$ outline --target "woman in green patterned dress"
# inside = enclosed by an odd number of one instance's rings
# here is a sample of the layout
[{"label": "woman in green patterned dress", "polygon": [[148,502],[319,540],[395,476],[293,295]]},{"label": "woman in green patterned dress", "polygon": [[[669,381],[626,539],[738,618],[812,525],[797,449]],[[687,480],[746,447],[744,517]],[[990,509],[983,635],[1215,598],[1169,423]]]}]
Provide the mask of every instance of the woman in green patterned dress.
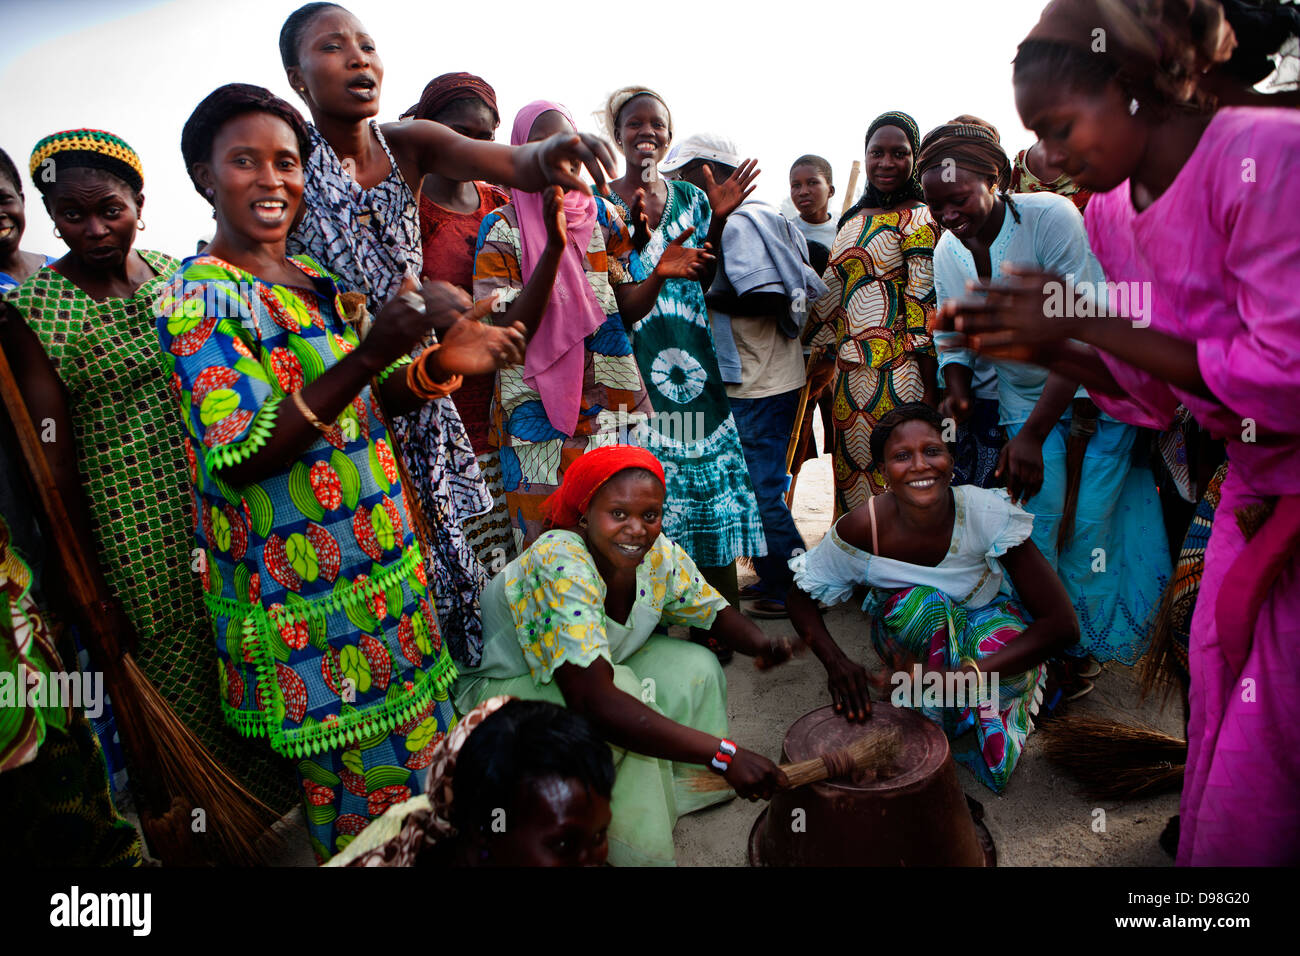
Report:
[{"label": "woman in green patterned dress", "polygon": [[288,810],[295,798],[291,768],[226,730],[219,712],[216,673],[207,661],[208,631],[198,570],[191,555],[194,514],[187,491],[187,450],[174,425],[168,373],[154,331],[154,301],[178,262],[165,254],[133,248],[144,201],[141,162],[126,142],[107,132],[83,129],[52,134],[39,141],[29,163],[32,177],[69,252],[6,295],[39,338],[59,374],[63,395],[35,389],[24,395],[36,422],[71,420],[71,434],[58,428],[45,446],[86,555],[97,555],[107,594],[116,596],[111,612],[116,631],[137,634],[136,656],[144,671],[185,724],[251,792],[278,811]]},{"label": "woman in green patterned dress", "polygon": [[[664,516],[665,534],[683,548],[711,584],[732,604],[739,604],[735,558],[767,554],[761,518],[718,363],[704,291],[714,277],[711,267],[701,281],[679,279],[666,282],[653,310],[633,326],[632,344],[655,414],[650,446],[663,463],[667,479],[667,503]],[[731,178],[705,192],[684,181],[663,179],[657,173],[672,140],[670,112],[660,96],[642,87],[627,87],[611,95],[604,112],[608,129],[625,158],[625,175],[611,182],[613,200],[624,214],[640,252],[632,259],[634,280],[653,270],[670,242],[686,234],[685,246],[718,249],[725,219],[752,191],[757,171],[752,160],[742,164]],[[729,654],[716,643],[709,645],[725,659]]]}]

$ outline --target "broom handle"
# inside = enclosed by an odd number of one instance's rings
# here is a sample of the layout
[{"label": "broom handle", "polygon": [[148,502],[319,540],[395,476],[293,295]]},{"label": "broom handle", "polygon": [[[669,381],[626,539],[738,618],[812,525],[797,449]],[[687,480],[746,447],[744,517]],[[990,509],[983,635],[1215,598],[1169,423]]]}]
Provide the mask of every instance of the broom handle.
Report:
[{"label": "broom handle", "polygon": [[854,160],[852,164],[849,182],[845,193],[841,211],[841,217],[849,209],[852,204],[857,182],[859,178],[861,170],[861,164],[859,160]]},{"label": "broom handle", "polygon": [[[48,516],[72,596],[81,607],[90,608],[101,598],[94,577],[74,530],[38,436],[4,350],[0,347],[0,394],[14,426],[26,462],[34,479],[40,499]],[[117,651],[117,640],[109,639],[112,650]]]}]

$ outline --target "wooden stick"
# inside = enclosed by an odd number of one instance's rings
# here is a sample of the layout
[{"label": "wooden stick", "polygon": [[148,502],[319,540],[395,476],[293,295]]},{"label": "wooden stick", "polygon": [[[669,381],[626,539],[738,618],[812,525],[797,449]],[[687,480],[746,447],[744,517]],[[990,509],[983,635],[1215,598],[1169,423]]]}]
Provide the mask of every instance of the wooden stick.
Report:
[{"label": "wooden stick", "polygon": [[845,192],[841,210],[841,217],[849,209],[853,202],[857,183],[861,172],[861,164],[859,160],[853,160],[848,186]]},{"label": "wooden stick", "polygon": [[[857,771],[880,766],[887,766],[896,758],[902,743],[902,735],[898,728],[890,726],[870,732],[847,746],[823,754],[813,759],[781,765],[790,789],[836,777],[849,776]],[[731,785],[723,775],[700,772],[689,781],[690,788],[697,792],[710,792],[731,789]]]}]

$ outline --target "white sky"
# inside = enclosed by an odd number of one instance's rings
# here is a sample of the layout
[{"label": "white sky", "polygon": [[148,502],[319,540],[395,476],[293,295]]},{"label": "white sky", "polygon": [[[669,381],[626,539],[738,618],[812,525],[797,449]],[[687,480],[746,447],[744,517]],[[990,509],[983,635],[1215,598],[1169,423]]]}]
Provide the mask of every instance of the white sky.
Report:
[{"label": "white sky", "polygon": [[[791,4],[753,3],[649,5],[657,13],[648,19],[627,2],[607,4],[606,30],[599,29],[601,7],[583,3],[564,6],[533,0],[459,0],[421,3],[344,0],[374,37],[385,71],[379,119],[389,122],[415,101],[427,80],[446,71],[478,72],[496,88],[503,120],[497,138],[507,140],[514,113],[533,98],[554,99],[570,107],[584,131],[603,132],[593,117],[610,91],[627,84],[646,84],[662,93],[672,109],[676,139],[707,130],[730,137],[762,166],[757,196],[778,205],[788,197],[788,165],[801,153],[818,153],[831,161],[839,190],[831,208],[837,215],[853,160],[861,159],[865,126],[882,111],[901,108],[916,117],[922,133],[960,113],[974,113],[998,126],[1009,154],[1033,142],[1015,114],[1010,78],[1015,46],[1036,21],[1045,0],[905,0],[895,3],[805,0]],[[211,212],[187,180],[179,149],[181,127],[196,104],[214,88],[234,80],[262,85],[300,106],[284,78],[277,47],[279,28],[298,0],[0,0],[5,37],[0,54],[0,143],[25,175],[30,150],[44,134],[75,127],[103,128],[123,137],[141,156],[144,168],[147,230],[136,243],[180,256],[192,254],[196,239],[212,228]],[[28,224],[23,249],[63,255],[32,184],[26,183]]]}]

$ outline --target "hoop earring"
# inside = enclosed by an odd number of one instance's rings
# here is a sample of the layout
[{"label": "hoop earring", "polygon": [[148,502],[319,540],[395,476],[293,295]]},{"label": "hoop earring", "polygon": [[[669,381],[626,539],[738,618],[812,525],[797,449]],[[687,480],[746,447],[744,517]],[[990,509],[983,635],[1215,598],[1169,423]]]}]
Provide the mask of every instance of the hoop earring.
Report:
[{"label": "hoop earring", "polygon": [[145,231],[146,225],[142,218],[137,218],[137,231]]},{"label": "hoop earring", "polygon": [[62,240],[62,235],[59,230],[56,224],[53,228],[53,233],[56,238]]}]

